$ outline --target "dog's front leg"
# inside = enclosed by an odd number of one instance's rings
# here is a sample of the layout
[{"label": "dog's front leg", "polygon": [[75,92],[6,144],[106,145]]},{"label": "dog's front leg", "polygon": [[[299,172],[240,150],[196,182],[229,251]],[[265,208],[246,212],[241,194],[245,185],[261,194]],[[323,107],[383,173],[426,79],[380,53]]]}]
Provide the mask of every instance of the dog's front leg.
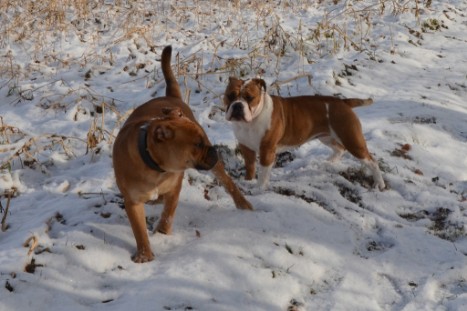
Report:
[{"label": "dog's front leg", "polygon": [[254,151],[242,144],[239,144],[239,148],[244,159],[245,164],[246,172],[245,180],[251,180],[255,178],[255,170],[256,156],[256,152]]},{"label": "dog's front leg", "polygon": [[264,190],[268,187],[269,183],[270,175],[275,159],[276,153],[275,148],[267,147],[262,145],[260,149],[260,166],[258,176],[258,182],[257,184],[259,188]]},{"label": "dog's front leg", "polygon": [[172,233],[172,227],[176,209],[178,204],[180,191],[181,191],[182,183],[184,174],[182,173],[178,178],[174,188],[169,192],[163,195],[164,204],[164,208],[162,212],[160,220],[155,230],[156,231],[167,235]]},{"label": "dog's front leg", "polygon": [[219,160],[212,170],[212,171],[216,178],[221,184],[224,188],[231,196],[235,204],[237,209],[253,210],[252,205],[248,202],[232,180],[230,176],[225,172],[225,168],[222,160]]},{"label": "dog's front leg", "polygon": [[147,232],[146,221],[145,216],[144,203],[136,203],[129,201],[125,200],[125,209],[132,228],[133,234],[134,234],[137,246],[137,252],[132,256],[132,260],[137,263],[142,263],[151,261],[154,259],[154,255],[151,250]]}]

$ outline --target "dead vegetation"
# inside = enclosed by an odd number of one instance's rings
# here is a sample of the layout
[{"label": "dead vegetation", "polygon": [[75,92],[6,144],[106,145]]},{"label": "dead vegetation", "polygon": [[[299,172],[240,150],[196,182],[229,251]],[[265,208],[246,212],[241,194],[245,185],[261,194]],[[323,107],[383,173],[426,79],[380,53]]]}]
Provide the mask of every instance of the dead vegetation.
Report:
[{"label": "dead vegetation", "polygon": [[[184,57],[176,55],[176,74],[184,79],[185,101],[189,103],[191,89],[188,85],[194,81],[197,86],[196,93],[207,88],[203,81],[207,75],[218,75],[220,82],[230,75],[245,76],[262,75],[275,67],[276,79],[272,86],[277,93],[296,79],[306,78],[311,86],[312,75],[304,70],[304,65],[316,62],[321,57],[347,49],[373,53],[372,42],[375,21],[388,10],[395,14],[412,14],[417,20],[429,3],[420,4],[416,1],[381,0],[371,6],[363,7],[357,2],[335,1],[327,7],[320,19],[314,25],[306,24],[300,19],[295,29],[285,28],[278,12],[285,9],[294,13],[302,12],[324,3],[311,3],[307,1],[282,1],[277,3],[244,1],[235,1],[221,5],[214,2],[184,1],[159,1],[149,5],[143,1],[64,1],[50,0],[39,2],[5,0],[0,3],[1,18],[5,20],[0,26],[0,46],[3,52],[0,56],[0,77],[4,81],[0,88],[7,88],[11,105],[28,101],[48,112],[61,112],[74,111],[74,121],[89,120],[89,129],[85,137],[71,137],[62,133],[47,133],[31,134],[0,119],[0,169],[11,169],[14,160],[22,167],[38,168],[44,165],[40,155],[58,149],[69,159],[85,146],[86,153],[100,153],[100,143],[113,143],[115,129],[119,128],[126,115],[124,111],[119,111],[114,103],[119,100],[95,93],[92,87],[94,80],[103,75],[126,73],[130,79],[126,83],[145,78],[148,88],[158,84],[162,81],[156,67],[161,37],[169,41],[180,33],[197,41],[197,30],[214,27],[211,35],[201,39],[211,52],[206,53],[201,50]],[[278,78],[284,58],[294,53],[299,55],[300,63],[295,75],[285,80]],[[77,88],[62,78],[57,79],[55,73],[72,69],[84,72]],[[118,61],[113,51],[123,43],[128,44],[128,58],[126,62]],[[90,47],[79,57],[69,51],[75,48],[74,42],[81,42]],[[251,24],[244,22],[239,10],[250,10],[257,19]],[[216,20],[211,26],[209,17],[225,11],[231,12],[227,20]],[[45,84],[23,83],[32,75],[50,80]],[[221,49],[244,51],[226,59],[218,53]],[[60,91],[54,95],[42,92],[46,85],[55,85]],[[423,25],[426,29],[436,28],[438,21],[429,18]],[[21,60],[32,57],[32,62],[26,66]],[[71,146],[70,140],[77,140],[79,146]],[[207,89],[215,98],[221,95]],[[108,88],[113,93],[115,85]],[[143,61],[139,55],[146,55]]]},{"label": "dead vegetation", "polygon": [[400,144],[400,147],[396,147],[391,153],[392,156],[396,157],[400,157],[407,160],[413,160],[411,156],[408,154],[412,148],[410,144]]},{"label": "dead vegetation", "polygon": [[[419,21],[423,12],[431,4],[412,0],[403,2],[390,0],[381,0],[370,6],[364,6],[358,2],[338,1],[326,5],[324,13],[312,26],[300,20],[294,29],[285,29],[277,12],[284,10],[297,13],[312,9],[316,5],[324,6],[322,2],[296,1],[266,2],[238,1],[220,4],[195,1],[161,1],[150,4],[143,1],[83,1],[65,1],[49,0],[40,2],[20,1],[20,3],[7,0],[0,4],[6,20],[0,27],[0,47],[7,47],[11,41],[23,46],[25,51],[33,52],[33,63],[26,69],[17,59],[18,55],[7,49],[0,59],[0,75],[10,77],[8,88],[21,90],[19,83],[22,77],[27,77],[30,70],[42,72],[47,67],[69,68],[77,65],[88,69],[84,80],[89,80],[95,72],[102,74],[117,64],[112,49],[124,42],[133,41],[134,50],[129,53],[129,61],[122,70],[133,76],[137,76],[139,71],[145,71],[150,63],[136,61],[136,52],[156,54],[161,37],[153,34],[164,32],[165,39],[169,40],[181,32],[185,37],[196,39],[197,31],[209,27],[208,21],[219,12],[229,11],[228,20],[216,21],[215,32],[204,40],[212,47],[213,52],[208,63],[204,64],[202,52],[190,55],[183,66],[177,66],[178,74],[197,79],[204,74],[216,72],[241,75],[262,75],[271,66],[279,70],[282,58],[292,52],[298,52],[303,64],[316,62],[320,57],[338,52],[342,49],[352,49],[363,52],[373,52],[373,31],[377,21],[383,14],[390,12],[395,15],[410,14]],[[50,38],[59,39],[63,37],[72,38],[96,48],[77,58],[58,48],[49,49],[56,44]],[[221,48],[246,50],[245,56],[224,59],[216,52]],[[253,12],[256,19],[252,27],[244,23],[242,14],[237,14],[241,9]],[[424,29],[435,29],[441,22],[428,18],[423,24]],[[102,42],[102,38],[111,32],[113,40]],[[297,75],[304,73],[302,68],[297,68]],[[214,40],[215,36],[225,37],[220,41]],[[102,69],[97,71],[96,64]]]},{"label": "dead vegetation", "polygon": [[[16,192],[16,189],[12,188],[13,189],[7,190],[3,193],[6,198],[6,205],[4,208],[0,199],[0,214],[2,213],[3,215],[1,221],[1,226],[2,232],[4,232],[9,229],[9,225],[6,223],[7,217],[9,214],[9,210],[12,197],[14,197]],[[1,195],[0,198],[1,200]]]},{"label": "dead vegetation", "polygon": [[[343,177],[347,180],[355,184],[359,184],[363,187],[367,189],[373,189],[373,177],[366,172],[363,167],[357,168],[349,167],[348,169],[339,173]],[[341,193],[344,197],[349,198],[349,200],[355,203],[360,201],[362,199],[354,194],[352,190],[341,189]]]},{"label": "dead vegetation", "polygon": [[44,265],[42,264],[36,263],[36,259],[35,258],[31,258],[31,261],[27,264],[25,266],[24,271],[28,273],[33,274],[35,273],[37,268],[40,267],[44,267]]},{"label": "dead vegetation", "polygon": [[439,207],[432,210],[420,210],[415,212],[405,213],[400,213],[399,216],[404,219],[410,222],[415,222],[420,220],[427,219],[431,221],[431,223],[428,227],[428,232],[442,239],[454,242],[461,238],[465,237],[466,234],[463,222],[457,220],[452,217],[453,210],[443,207]]}]

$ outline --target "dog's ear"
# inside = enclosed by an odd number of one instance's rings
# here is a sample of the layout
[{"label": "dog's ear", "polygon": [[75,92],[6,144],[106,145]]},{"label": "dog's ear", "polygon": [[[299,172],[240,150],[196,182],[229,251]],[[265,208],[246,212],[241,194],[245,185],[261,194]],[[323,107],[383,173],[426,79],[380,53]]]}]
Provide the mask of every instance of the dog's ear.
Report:
[{"label": "dog's ear", "polygon": [[169,126],[164,124],[162,125],[157,126],[154,132],[154,136],[157,142],[158,141],[163,142],[172,139],[174,136],[174,130]]},{"label": "dog's ear", "polygon": [[258,84],[261,88],[263,90],[266,92],[267,88],[266,86],[266,82],[262,79],[256,78],[252,80],[254,81],[254,82]]},{"label": "dog's ear", "polygon": [[172,108],[174,107],[164,107],[163,109],[162,107],[162,112],[166,118],[171,119],[179,118],[184,116],[184,115],[181,109],[178,107]]},{"label": "dog's ear", "polygon": [[239,84],[237,83],[243,84],[245,81],[241,79],[235,78],[237,77],[230,76],[229,79],[229,84]]}]

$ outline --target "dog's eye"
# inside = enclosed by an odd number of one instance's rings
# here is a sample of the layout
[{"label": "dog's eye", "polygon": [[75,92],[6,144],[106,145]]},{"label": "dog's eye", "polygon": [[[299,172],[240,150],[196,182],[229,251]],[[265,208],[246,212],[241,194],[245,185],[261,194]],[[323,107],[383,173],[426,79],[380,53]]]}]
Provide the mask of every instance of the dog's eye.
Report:
[{"label": "dog's eye", "polygon": [[246,95],[245,98],[245,100],[249,102],[249,101],[253,100],[253,97],[249,95]]},{"label": "dog's eye", "polygon": [[227,95],[228,100],[231,101],[235,100],[236,99],[236,95],[235,93],[231,93]]},{"label": "dog's eye", "polygon": [[205,146],[203,142],[200,142],[195,145],[196,147],[201,149],[205,147],[203,146]]}]

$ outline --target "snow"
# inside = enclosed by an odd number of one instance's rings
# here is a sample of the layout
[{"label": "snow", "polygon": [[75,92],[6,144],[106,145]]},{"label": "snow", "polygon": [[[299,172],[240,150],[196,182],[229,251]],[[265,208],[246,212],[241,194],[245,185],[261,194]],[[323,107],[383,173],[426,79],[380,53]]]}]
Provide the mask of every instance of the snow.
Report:
[{"label": "snow", "polygon": [[[291,310],[462,310],[467,308],[467,240],[466,236],[467,180],[467,62],[465,58],[467,4],[463,1],[304,1],[163,1],[87,1],[81,7],[69,2],[29,2],[29,8],[0,4],[0,187],[1,217],[5,216],[9,193],[14,192],[6,218],[7,230],[0,232],[0,310]],[[171,43],[174,50],[172,62],[183,93],[213,143],[224,146],[224,159],[231,175],[256,209],[252,212],[236,210],[230,197],[209,174],[189,170],[184,181],[172,235],[149,235],[155,261],[137,265],[129,259],[136,246],[114,179],[111,163],[112,141],[132,108],[166,92],[159,61],[162,47]],[[325,161],[332,151],[315,140],[280,157],[280,165],[272,169],[269,189],[261,191],[242,177],[243,161],[233,152],[236,143],[230,123],[225,122],[221,98],[229,76],[265,78],[270,93],[288,95],[322,94],[375,99],[373,105],[356,109],[370,150],[379,163],[388,187],[383,193],[369,188],[371,177],[349,153],[338,164]],[[149,228],[157,222],[162,206],[146,204]],[[47,15],[48,7],[58,14]],[[306,74],[312,74],[310,86]]]}]

